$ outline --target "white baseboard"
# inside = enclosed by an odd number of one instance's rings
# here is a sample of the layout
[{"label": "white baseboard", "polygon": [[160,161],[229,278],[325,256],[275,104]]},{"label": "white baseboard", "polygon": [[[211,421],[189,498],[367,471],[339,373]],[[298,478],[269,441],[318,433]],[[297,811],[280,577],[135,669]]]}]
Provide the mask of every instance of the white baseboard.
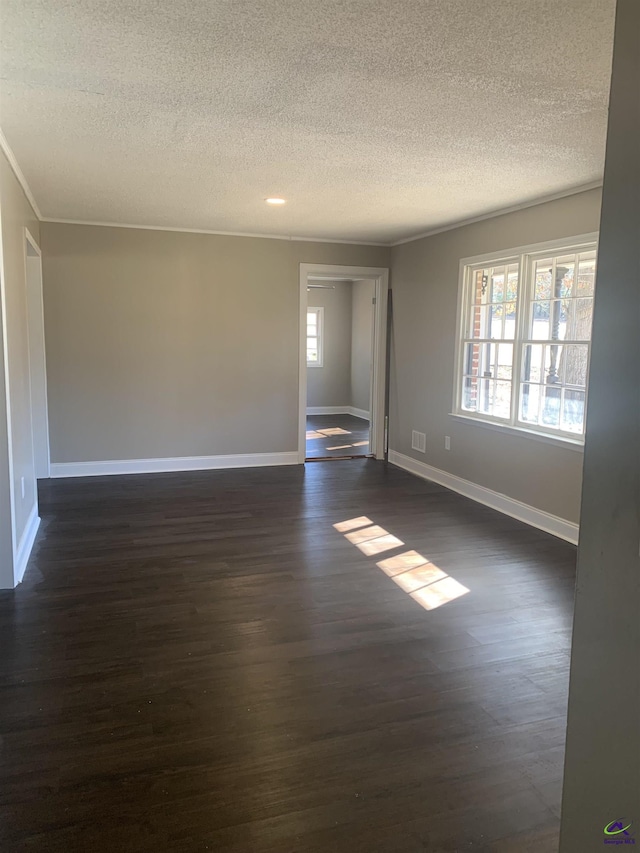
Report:
[{"label": "white baseboard", "polygon": [[22,581],[33,546],[40,522],[37,504],[34,504],[29,516],[15,555],[14,568],[14,582],[16,586]]},{"label": "white baseboard", "polygon": [[307,415],[327,415],[348,414],[362,419],[369,420],[370,416],[368,411],[349,406],[311,406],[306,409]]},{"label": "white baseboard", "polygon": [[77,477],[128,474],[222,469],[273,466],[292,465],[298,464],[298,452],[283,452],[281,453],[271,453],[165,458],[96,461],[65,463],[51,463],[51,478]]},{"label": "white baseboard", "polygon": [[434,482],[473,500],[530,525],[574,544],[578,543],[579,525],[540,510],[502,494],[421,462],[396,451],[389,450],[389,461],[401,468],[424,479]]},{"label": "white baseboard", "polygon": [[348,407],[346,406],[308,406],[306,410],[307,415],[326,415],[345,414],[349,414]]},{"label": "white baseboard", "polygon": [[356,417],[369,421],[370,419],[370,414],[368,411],[360,409],[353,407],[349,407],[349,414]]}]

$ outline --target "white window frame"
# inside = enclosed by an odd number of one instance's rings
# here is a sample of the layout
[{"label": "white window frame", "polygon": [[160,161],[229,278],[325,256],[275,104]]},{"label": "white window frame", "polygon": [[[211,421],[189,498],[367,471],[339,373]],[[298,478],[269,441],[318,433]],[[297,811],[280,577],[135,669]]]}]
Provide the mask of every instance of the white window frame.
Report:
[{"label": "white window frame", "polygon": [[[548,255],[554,255],[598,249],[598,232],[593,232],[570,238],[517,247],[506,251],[501,251],[460,259],[459,276],[453,406],[452,417],[481,426],[552,443],[558,443],[581,450],[584,445],[584,432],[582,435],[541,425],[527,425],[518,420],[520,397],[520,383],[524,347],[527,342],[532,275],[535,261]],[[519,263],[518,291],[516,306],[517,317],[515,335],[513,341],[512,386],[510,416],[505,418],[475,412],[462,408],[465,325],[469,304],[473,273],[478,268],[503,265],[510,263]],[[585,412],[586,416],[588,394],[585,392]],[[589,340],[589,355],[590,359],[591,348]],[[588,386],[588,369],[587,365],[587,390]]]},{"label": "white window frame", "polygon": [[306,313],[306,317],[311,312],[316,312],[318,335],[317,333],[318,349],[318,361],[310,362],[307,358],[307,368],[319,368],[323,367],[324,347],[324,307],[307,306]]}]

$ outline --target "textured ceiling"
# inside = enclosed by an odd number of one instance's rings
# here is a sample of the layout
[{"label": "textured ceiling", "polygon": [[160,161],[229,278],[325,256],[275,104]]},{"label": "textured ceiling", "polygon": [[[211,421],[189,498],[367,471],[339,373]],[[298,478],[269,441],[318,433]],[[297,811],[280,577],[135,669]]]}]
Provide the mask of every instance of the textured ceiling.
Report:
[{"label": "textured ceiling", "polygon": [[[253,233],[387,242],[599,180],[602,176],[615,0],[248,0],[1,0],[0,124],[45,218]],[[263,198],[284,195],[289,204],[272,209]]]}]

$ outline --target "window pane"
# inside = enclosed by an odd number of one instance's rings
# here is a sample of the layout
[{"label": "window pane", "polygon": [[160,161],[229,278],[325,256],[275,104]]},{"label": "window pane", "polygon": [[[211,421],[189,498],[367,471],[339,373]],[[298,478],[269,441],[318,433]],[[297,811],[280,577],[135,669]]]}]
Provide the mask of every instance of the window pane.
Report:
[{"label": "window pane", "polygon": [[510,418],[511,394],[511,382],[496,381],[491,383],[490,406],[491,415],[498,417],[505,418]]},{"label": "window pane", "polygon": [[468,376],[464,378],[463,383],[462,408],[470,411],[477,411],[478,397],[478,378]]},{"label": "window pane", "polygon": [[518,263],[505,266],[490,267],[474,271],[472,277],[472,291],[467,322],[467,337],[474,338],[513,339],[515,332],[516,304],[518,285]]},{"label": "window pane", "polygon": [[[462,409],[492,418],[509,421],[511,414],[513,371],[519,328],[523,333],[521,360],[517,382],[517,421],[536,427],[576,434],[583,433],[589,346],[591,331],[596,263],[596,251],[591,249],[580,252],[570,251],[532,259],[531,278],[524,282],[525,292],[519,297],[519,263],[487,265],[470,271],[468,298],[465,308],[465,323],[460,382]],[[526,312],[526,323],[522,324],[516,316],[518,305]]]},{"label": "window pane", "polygon": [[574,293],[574,285],[575,255],[556,259],[556,276],[553,295],[557,297],[571,297]]},{"label": "window pane", "polygon": [[521,384],[520,405],[519,419],[528,423],[535,424],[539,424],[539,412],[541,396],[541,386],[532,384]]},{"label": "window pane", "polygon": [[574,334],[573,336],[575,340],[591,340],[591,333],[594,299],[590,298],[579,298],[574,300],[575,304],[574,313],[575,317],[574,322]]},{"label": "window pane", "polygon": [[544,358],[545,352],[545,347],[541,345],[525,345],[523,349],[522,366],[522,378],[529,382],[540,383],[544,382],[545,376],[545,362]]},{"label": "window pane", "polygon": [[553,261],[552,257],[536,261],[534,271],[534,300],[547,300],[552,296],[551,287],[551,272]]},{"label": "window pane", "polygon": [[468,343],[465,348],[464,361],[464,373],[462,391],[462,407],[467,410],[501,418],[510,418],[511,390],[511,380],[513,365],[513,345],[509,343]]},{"label": "window pane", "polygon": [[498,302],[503,301],[505,289],[504,285],[505,277],[505,271],[503,266],[498,268],[494,268],[490,277],[490,289],[488,295],[488,300],[491,302]]},{"label": "window pane", "polygon": [[545,426],[558,428],[560,424],[560,407],[562,390],[560,386],[554,385],[541,386],[541,400],[540,423]]},{"label": "window pane", "polygon": [[550,302],[547,300],[535,302],[532,307],[532,326],[530,336],[531,340],[548,340],[550,337]]},{"label": "window pane", "polygon": [[578,278],[575,296],[593,296],[595,283],[596,257],[595,252],[587,252],[579,254],[579,259]]},{"label": "window pane", "polygon": [[586,387],[588,362],[588,347],[585,345],[564,345],[561,349],[560,357],[559,361],[560,375],[565,385],[578,386]]},{"label": "window pane", "polygon": [[504,331],[503,338],[512,340],[515,338],[516,324],[516,302],[507,302],[503,304],[504,324]]},{"label": "window pane", "polygon": [[569,389],[565,389],[563,397],[562,410],[562,417],[561,428],[568,431],[575,432],[579,434],[583,432],[585,405],[585,392]]},{"label": "window pane", "polygon": [[499,379],[506,379],[511,380],[512,376],[513,352],[513,345],[502,343],[496,347],[497,352],[492,373]]}]

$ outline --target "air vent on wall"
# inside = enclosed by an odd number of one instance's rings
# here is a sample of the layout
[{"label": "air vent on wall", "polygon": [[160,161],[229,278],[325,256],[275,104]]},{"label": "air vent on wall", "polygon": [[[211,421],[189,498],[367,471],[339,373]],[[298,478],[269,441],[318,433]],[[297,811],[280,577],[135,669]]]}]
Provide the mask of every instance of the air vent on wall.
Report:
[{"label": "air vent on wall", "polygon": [[412,449],[416,450],[425,454],[426,450],[426,434],[413,430],[412,433]]}]

